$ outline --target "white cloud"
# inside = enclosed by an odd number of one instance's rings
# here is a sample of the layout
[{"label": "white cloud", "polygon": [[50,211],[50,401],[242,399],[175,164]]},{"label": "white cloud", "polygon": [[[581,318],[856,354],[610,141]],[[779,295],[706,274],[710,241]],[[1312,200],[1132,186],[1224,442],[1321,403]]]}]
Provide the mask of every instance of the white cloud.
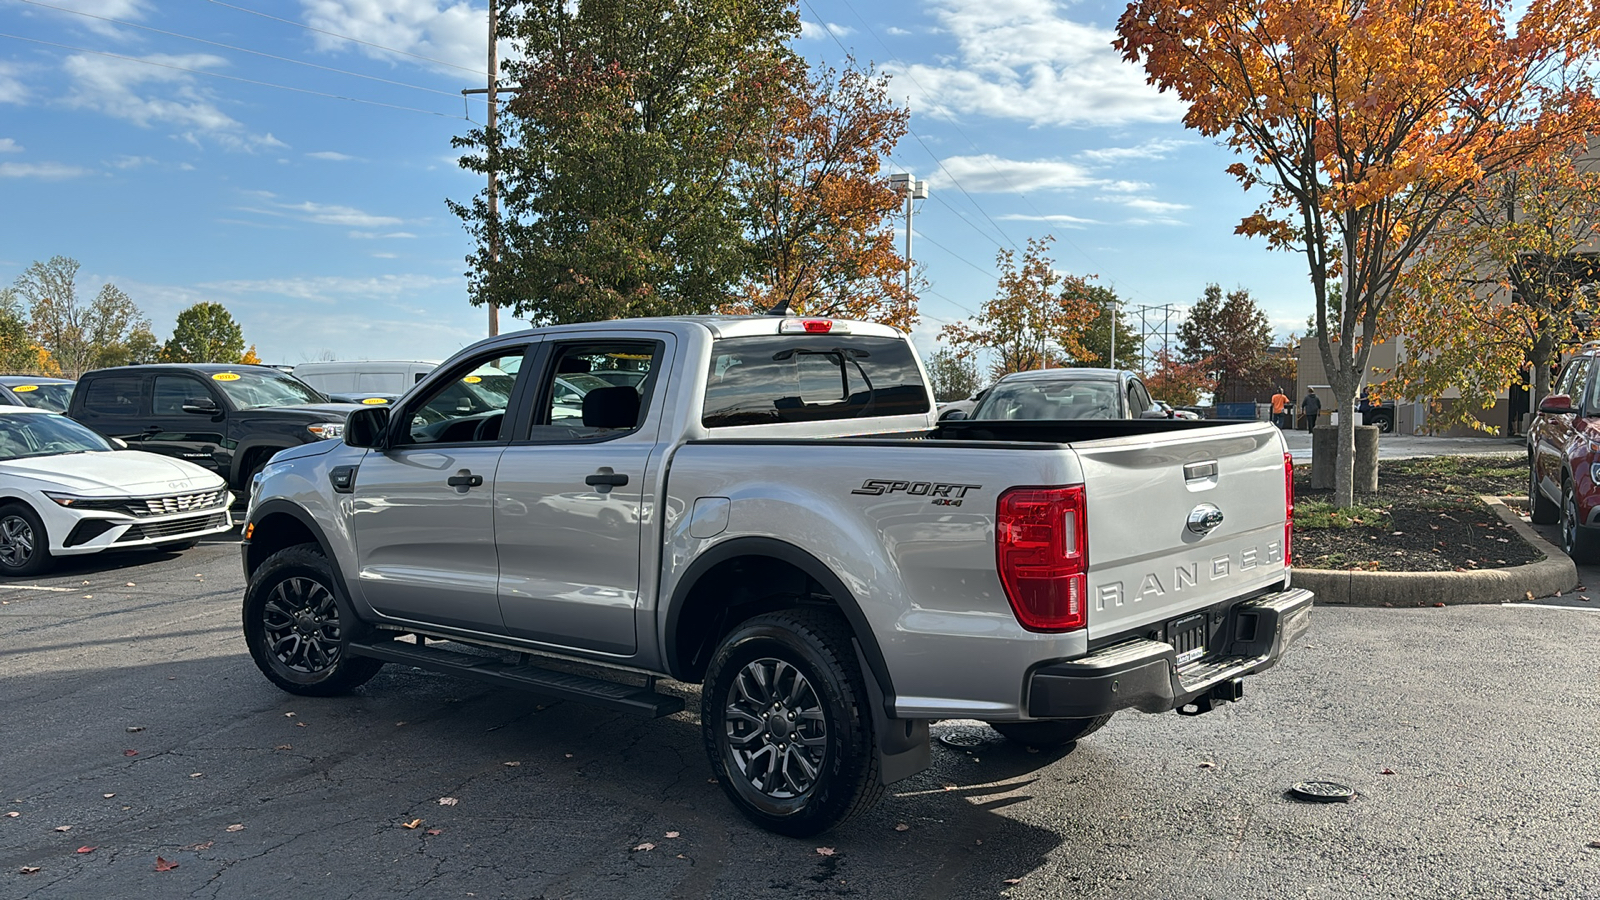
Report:
[{"label": "white cloud", "polygon": [[354,239],[412,239],[417,238],[415,234],[407,232],[397,232],[383,233],[359,231],[351,231],[348,236]]},{"label": "white cloud", "polygon": [[1027,192],[1046,190],[1066,190],[1089,187],[1102,187],[1103,180],[1094,176],[1087,168],[1074,163],[1058,160],[1009,160],[989,154],[976,156],[954,156],[942,160],[942,168],[929,175],[933,188],[953,188],[952,177],[967,191],[988,193]]},{"label": "white cloud", "polygon": [[1017,119],[1041,125],[1079,126],[1179,120],[1182,104],[1145,83],[1142,69],[1124,62],[1110,45],[1114,32],[1064,18],[1055,0],[938,0],[933,11],[942,29],[958,41],[958,65],[885,65],[885,70],[907,77],[896,83],[910,92],[914,111],[949,118],[972,113],[1005,119]]},{"label": "white cloud", "polygon": [[1008,214],[997,217],[1002,221],[1021,221],[1040,222],[1074,228],[1081,228],[1085,226],[1103,224],[1097,220],[1064,214],[1027,215],[1022,214]]},{"label": "white cloud", "polygon": [[[403,224],[404,220],[397,217],[371,214],[352,207],[304,201],[300,203],[268,202],[268,208],[244,208],[244,211],[271,216],[290,218],[314,224],[332,225],[359,228],[376,228]],[[250,192],[269,200],[273,195],[266,192]]]},{"label": "white cloud", "polygon": [[912,32],[908,30],[894,26],[890,26],[885,29],[887,34],[895,36],[908,36],[912,34]]},{"label": "white cloud", "polygon": [[[463,2],[441,4],[436,0],[301,0],[304,21],[310,26],[477,71],[485,71],[487,51],[487,8]],[[325,35],[314,35],[315,44],[322,50],[354,51],[380,60],[428,65],[424,62]],[[458,69],[432,66],[458,74]]]},{"label": "white cloud", "polygon": [[343,153],[332,151],[318,151],[305,154],[307,157],[321,160],[341,162],[353,160],[357,158]]},{"label": "white cloud", "polygon": [[1117,203],[1139,211],[1163,216],[1191,208],[1184,204],[1173,203],[1146,198],[1099,198]]},{"label": "white cloud", "polygon": [[17,144],[15,140],[10,138],[0,138],[0,153],[22,152],[23,148],[21,145]]},{"label": "white cloud", "polygon": [[0,178],[30,178],[48,180],[62,180],[80,177],[91,174],[91,170],[76,166],[52,162],[36,163],[18,163],[6,162],[0,164]]},{"label": "white cloud", "polygon": [[0,60],[0,103],[22,104],[28,99],[28,90],[18,78],[20,67]]},{"label": "white cloud", "polygon": [[802,20],[800,39],[811,39],[832,40],[830,33],[835,37],[842,38],[851,34],[853,30],[849,27],[833,23],[821,23]]},{"label": "white cloud", "polygon": [[115,24],[87,16],[97,16],[102,18],[135,21],[143,19],[148,4],[139,0],[51,0],[51,5],[88,15],[82,16],[43,7],[31,7],[30,11],[36,10],[45,15],[52,15],[70,22],[74,25],[103,35],[120,37],[126,34]]},{"label": "white cloud", "polygon": [[395,259],[400,258],[398,254],[387,252],[377,252],[370,254],[373,258],[384,259]]},{"label": "white cloud", "polygon": [[1178,139],[1153,139],[1134,147],[1116,148],[1108,148],[1081,151],[1078,156],[1095,163],[1112,164],[1135,159],[1164,159],[1173,151],[1194,142]]},{"label": "white cloud", "polygon": [[250,150],[286,147],[270,134],[250,135],[244,125],[220,110],[205,91],[196,86],[194,76],[179,69],[203,70],[226,65],[226,60],[210,54],[165,55],[157,54],[141,58],[150,65],[126,59],[81,55],[67,56],[64,66],[74,85],[66,98],[69,105],[89,109],[145,127],[159,124],[178,129],[179,137],[199,147],[201,136],[229,149]]},{"label": "white cloud", "polygon": [[139,168],[145,166],[158,164],[158,160],[151,157],[141,156],[123,156],[107,164],[114,168],[125,170]]},{"label": "white cloud", "polygon": [[201,290],[233,295],[268,295],[328,304],[353,300],[390,301],[416,293],[424,293],[460,283],[460,279],[414,274],[365,277],[328,276],[256,280],[234,280],[204,283],[195,286]]}]

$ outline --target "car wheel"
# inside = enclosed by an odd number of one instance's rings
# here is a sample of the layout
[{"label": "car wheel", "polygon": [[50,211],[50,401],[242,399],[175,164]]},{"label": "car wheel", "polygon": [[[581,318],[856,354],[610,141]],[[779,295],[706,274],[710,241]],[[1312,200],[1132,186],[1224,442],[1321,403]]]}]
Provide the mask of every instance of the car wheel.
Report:
[{"label": "car wheel", "polygon": [[1378,428],[1381,434],[1393,433],[1394,425],[1392,417],[1385,415],[1375,417],[1373,424]]},{"label": "car wheel", "polygon": [[848,626],[831,611],[791,610],[757,616],[741,624],[721,642],[710,663],[702,693],[702,735],[713,770],[726,795],[748,819],[773,832],[796,837],[818,834],[869,808],[882,794],[865,683],[856,660]]},{"label": "car wheel", "polygon": [[1552,524],[1558,521],[1560,514],[1560,507],[1554,502],[1545,497],[1539,487],[1538,477],[1533,465],[1530,460],[1529,471],[1529,483],[1528,488],[1530,519],[1534,524]]},{"label": "car wheel", "polygon": [[1595,541],[1594,536],[1580,524],[1579,512],[1574,488],[1571,479],[1566,479],[1563,484],[1563,491],[1561,509],[1561,523],[1562,549],[1575,563],[1587,563],[1593,561],[1595,557],[1594,547]]},{"label": "car wheel", "polygon": [[0,508],[0,573],[11,576],[34,576],[48,571],[53,564],[47,532],[41,520],[31,507],[21,503],[11,503]]},{"label": "car wheel", "polygon": [[244,635],[251,656],[266,677],[285,692],[308,696],[332,696],[346,693],[371,679],[382,666],[381,661],[349,655],[347,645],[358,624],[342,599],[331,566],[316,545],[304,544],[281,550],[269,557],[251,578],[246,591],[243,612]]},{"label": "car wheel", "polygon": [[1072,744],[1103,727],[1111,718],[1111,713],[1092,718],[989,723],[992,728],[1006,738],[1016,743],[1040,749],[1052,749]]}]

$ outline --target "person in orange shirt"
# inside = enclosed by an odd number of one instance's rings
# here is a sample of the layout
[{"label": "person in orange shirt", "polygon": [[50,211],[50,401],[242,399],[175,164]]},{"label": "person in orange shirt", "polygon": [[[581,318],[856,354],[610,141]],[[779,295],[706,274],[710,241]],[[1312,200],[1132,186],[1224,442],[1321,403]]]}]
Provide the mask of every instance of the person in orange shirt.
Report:
[{"label": "person in orange shirt", "polygon": [[1271,410],[1273,423],[1281,428],[1286,427],[1285,420],[1285,409],[1290,399],[1279,388],[1271,398]]}]

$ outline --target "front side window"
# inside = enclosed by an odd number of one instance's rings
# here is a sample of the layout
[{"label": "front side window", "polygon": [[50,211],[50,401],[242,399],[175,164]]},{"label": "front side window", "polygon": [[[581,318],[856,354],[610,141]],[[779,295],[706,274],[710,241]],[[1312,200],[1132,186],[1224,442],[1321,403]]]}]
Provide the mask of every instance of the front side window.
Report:
[{"label": "front side window", "polygon": [[200,399],[211,400],[211,395],[197,379],[184,375],[160,375],[155,377],[152,395],[152,414],[159,416],[184,416],[183,406],[191,401]]},{"label": "front side window", "polygon": [[582,440],[610,438],[636,430],[646,418],[654,373],[658,370],[664,347],[660,342],[639,340],[571,341],[552,345],[551,361],[537,395],[540,405],[535,416],[532,437],[536,440]]},{"label": "front side window", "polygon": [[719,339],[713,346],[701,423],[710,428],[788,422],[830,421],[864,417],[924,414],[930,410],[929,395],[908,342],[898,338],[832,335],[765,335]]},{"label": "front side window", "polygon": [[499,441],[510,399],[523,361],[524,347],[515,347],[471,360],[434,385],[418,404],[407,408],[410,418],[405,443],[415,444],[458,443],[486,443]]}]

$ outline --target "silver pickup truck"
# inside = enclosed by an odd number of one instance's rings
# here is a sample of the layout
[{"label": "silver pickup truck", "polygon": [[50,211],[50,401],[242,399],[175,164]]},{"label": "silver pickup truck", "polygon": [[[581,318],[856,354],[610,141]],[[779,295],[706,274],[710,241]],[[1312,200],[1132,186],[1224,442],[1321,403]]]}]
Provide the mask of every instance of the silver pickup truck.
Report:
[{"label": "silver pickup truck", "polygon": [[1197,714],[1242,696],[1243,677],[1269,668],[1307,627],[1312,594],[1290,587],[1291,466],[1278,430],[1267,423],[1155,420],[937,422],[922,366],[903,332],[876,324],[791,317],[637,319],[547,328],[490,338],[458,353],[395,405],[352,412],[343,438],[282,451],[254,480],[244,534],[244,634],[256,664],[275,685],[294,694],[337,695],[368,681],[385,661],[442,671],[550,696],[663,717],[683,709],[683,690],[657,691],[658,677],[699,685],[701,727],[713,771],[732,803],[758,824],[786,835],[813,835],[870,806],[888,785],[928,766],[930,720],[983,719],[1008,738],[1036,746],[1066,745],[1099,728],[1119,709]]}]

